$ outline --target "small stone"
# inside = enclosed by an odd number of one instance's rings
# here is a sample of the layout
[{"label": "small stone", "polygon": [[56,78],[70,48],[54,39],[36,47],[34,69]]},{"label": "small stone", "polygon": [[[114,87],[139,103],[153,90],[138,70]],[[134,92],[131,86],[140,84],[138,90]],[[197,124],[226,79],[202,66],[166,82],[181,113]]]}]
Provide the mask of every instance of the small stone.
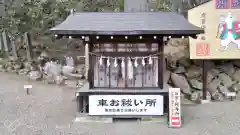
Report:
[{"label": "small stone", "polygon": [[65,83],[67,87],[73,88],[77,88],[77,81],[75,80],[66,80]]},{"label": "small stone", "polygon": [[236,92],[240,91],[240,83],[238,83],[234,84],[231,88],[232,90]]},{"label": "small stone", "polygon": [[64,75],[67,75],[73,72],[74,71],[74,67],[72,66],[63,66],[62,71]]},{"label": "small stone", "polygon": [[186,74],[187,78],[191,78],[190,79],[199,77],[202,73],[202,68],[194,66],[193,66],[189,68]]},{"label": "small stone", "polygon": [[32,80],[36,80],[41,79],[41,73],[38,71],[30,71],[28,75],[29,79]]},{"label": "small stone", "polygon": [[177,74],[182,74],[186,72],[185,68],[182,66],[180,66],[173,72]]},{"label": "small stone", "polygon": [[64,76],[58,75],[60,76],[56,76],[55,79],[55,83],[59,85],[64,84],[65,79]]},{"label": "small stone", "polygon": [[237,70],[236,70],[232,77],[235,81],[239,81],[240,83],[240,69],[239,69]]},{"label": "small stone", "polygon": [[190,62],[189,58],[185,57],[183,57],[179,59],[178,62],[179,64],[184,66],[185,67],[190,67],[191,66],[191,62]]},{"label": "small stone", "polygon": [[189,81],[192,87],[199,90],[202,90],[203,86],[203,83],[195,79],[192,79]]},{"label": "small stone", "polygon": [[183,93],[188,94],[192,93],[191,92],[191,89],[188,83],[188,82],[184,76],[173,73],[171,75],[171,79],[173,83],[176,87],[181,89]]},{"label": "small stone", "polygon": [[209,71],[207,74],[207,83],[211,83],[211,81],[214,81],[212,80],[216,77],[215,73],[214,75],[212,71]]},{"label": "small stone", "polygon": [[232,86],[234,83],[230,77],[226,74],[224,73],[222,73],[218,75],[219,79],[221,79],[224,86],[228,88]]},{"label": "small stone", "polygon": [[213,96],[212,94],[212,98],[216,101],[223,101],[224,99],[224,97],[221,93],[217,92],[216,93],[215,92]]},{"label": "small stone", "polygon": [[196,91],[192,93],[191,96],[191,101],[198,102],[200,101],[200,92],[198,91]]},{"label": "small stone", "polygon": [[219,87],[221,83],[221,79],[220,81],[217,77],[216,79],[213,79],[209,84],[208,82],[207,88],[208,86],[208,91],[209,91],[211,95],[212,93],[212,95],[218,91],[218,87]]},{"label": "small stone", "polygon": [[227,87],[225,86],[219,85],[218,89],[219,87],[219,92],[225,96],[226,96],[227,92],[229,91]]},{"label": "small stone", "polygon": [[233,74],[235,71],[234,67],[232,63],[227,63],[229,64],[224,64],[219,66],[218,68],[222,71],[230,76],[233,75]]},{"label": "small stone", "polygon": [[29,72],[31,71],[27,69],[20,69],[18,72],[19,75],[27,75],[28,71]]}]

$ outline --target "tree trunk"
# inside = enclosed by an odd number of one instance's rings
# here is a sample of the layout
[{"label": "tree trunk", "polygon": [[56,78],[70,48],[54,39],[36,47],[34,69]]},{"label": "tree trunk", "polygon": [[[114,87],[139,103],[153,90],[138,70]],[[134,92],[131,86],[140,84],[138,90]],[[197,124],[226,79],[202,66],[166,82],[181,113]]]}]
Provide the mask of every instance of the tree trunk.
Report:
[{"label": "tree trunk", "polygon": [[25,39],[26,49],[27,61],[32,61],[33,57],[32,44],[30,34],[26,32],[24,37]]},{"label": "tree trunk", "polygon": [[9,49],[8,45],[6,32],[3,32],[2,35],[3,41],[3,45],[4,51],[8,57],[10,56],[9,53]]}]

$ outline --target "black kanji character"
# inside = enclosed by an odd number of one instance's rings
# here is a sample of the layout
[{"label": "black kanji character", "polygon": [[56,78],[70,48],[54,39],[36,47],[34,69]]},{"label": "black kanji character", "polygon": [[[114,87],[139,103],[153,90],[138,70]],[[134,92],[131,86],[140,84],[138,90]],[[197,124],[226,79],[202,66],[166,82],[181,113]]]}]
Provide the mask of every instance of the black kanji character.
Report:
[{"label": "black kanji character", "polygon": [[110,106],[119,106],[119,100],[112,99],[110,102]]},{"label": "black kanji character", "polygon": [[113,112],[116,112],[116,109],[113,109]]},{"label": "black kanji character", "polygon": [[124,109],[124,112],[128,112],[128,109]]},{"label": "black kanji character", "polygon": [[121,109],[121,112],[125,111],[123,110],[125,109]]},{"label": "black kanji character", "polygon": [[132,100],[130,99],[122,99],[121,102],[122,103],[121,106],[132,106]]},{"label": "black kanji character", "polygon": [[145,113],[147,109],[144,109],[144,111]]},{"label": "black kanji character", "polygon": [[128,112],[131,112],[131,109],[128,109]]},{"label": "black kanji character", "polygon": [[147,105],[151,106],[149,107],[154,106],[155,108],[156,100],[157,99],[146,99],[146,103],[145,106],[149,106]]},{"label": "black kanji character", "polygon": [[108,100],[102,99],[100,100],[98,100],[98,106],[108,106],[107,101]]},{"label": "black kanji character", "polygon": [[[140,100],[138,103],[136,99],[134,99],[134,105],[137,106],[140,104],[143,104],[143,101]],[[140,103],[139,104],[139,102],[140,102]]]},{"label": "black kanji character", "polygon": [[108,109],[105,108],[105,112],[108,112]]},{"label": "black kanji character", "polygon": [[120,109],[117,109],[117,112],[120,112]]}]

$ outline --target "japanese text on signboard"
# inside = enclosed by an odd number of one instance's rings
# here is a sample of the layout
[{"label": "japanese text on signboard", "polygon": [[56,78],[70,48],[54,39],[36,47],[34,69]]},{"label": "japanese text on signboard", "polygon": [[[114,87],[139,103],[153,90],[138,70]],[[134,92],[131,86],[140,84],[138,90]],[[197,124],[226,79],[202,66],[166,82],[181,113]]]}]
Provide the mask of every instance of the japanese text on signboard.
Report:
[{"label": "japanese text on signboard", "polygon": [[[105,108],[105,112],[145,112],[148,110],[144,107],[155,107],[156,105],[156,99],[147,99],[143,100],[131,99],[120,99],[122,100],[113,99],[109,100],[103,99],[99,100],[98,101],[98,106],[101,106]],[[141,106],[140,108],[138,107]],[[124,108],[127,107],[129,108]]]},{"label": "japanese text on signboard", "polygon": [[90,95],[89,98],[89,115],[163,115],[163,96],[161,95]]},{"label": "japanese text on signboard", "polygon": [[180,95],[179,94],[181,93],[176,92],[172,92],[171,94],[172,102],[171,100],[172,104],[171,102],[172,106],[172,112],[171,110],[172,115],[171,113],[172,116],[175,115],[173,116],[180,115]]}]

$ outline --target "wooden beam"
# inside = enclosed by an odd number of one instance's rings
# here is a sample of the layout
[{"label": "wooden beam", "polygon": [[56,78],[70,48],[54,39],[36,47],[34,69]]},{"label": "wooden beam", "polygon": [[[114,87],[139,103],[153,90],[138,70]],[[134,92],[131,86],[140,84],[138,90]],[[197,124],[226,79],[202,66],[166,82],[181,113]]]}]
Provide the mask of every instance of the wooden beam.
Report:
[{"label": "wooden beam", "polygon": [[159,57],[156,55],[159,55],[162,53],[158,51],[153,51],[155,52],[95,52],[91,54],[94,55],[100,56],[104,56],[108,57],[106,56],[113,57],[126,57],[124,56],[133,57],[137,57],[142,56],[142,57],[151,55],[155,55],[157,56],[155,57]]}]

